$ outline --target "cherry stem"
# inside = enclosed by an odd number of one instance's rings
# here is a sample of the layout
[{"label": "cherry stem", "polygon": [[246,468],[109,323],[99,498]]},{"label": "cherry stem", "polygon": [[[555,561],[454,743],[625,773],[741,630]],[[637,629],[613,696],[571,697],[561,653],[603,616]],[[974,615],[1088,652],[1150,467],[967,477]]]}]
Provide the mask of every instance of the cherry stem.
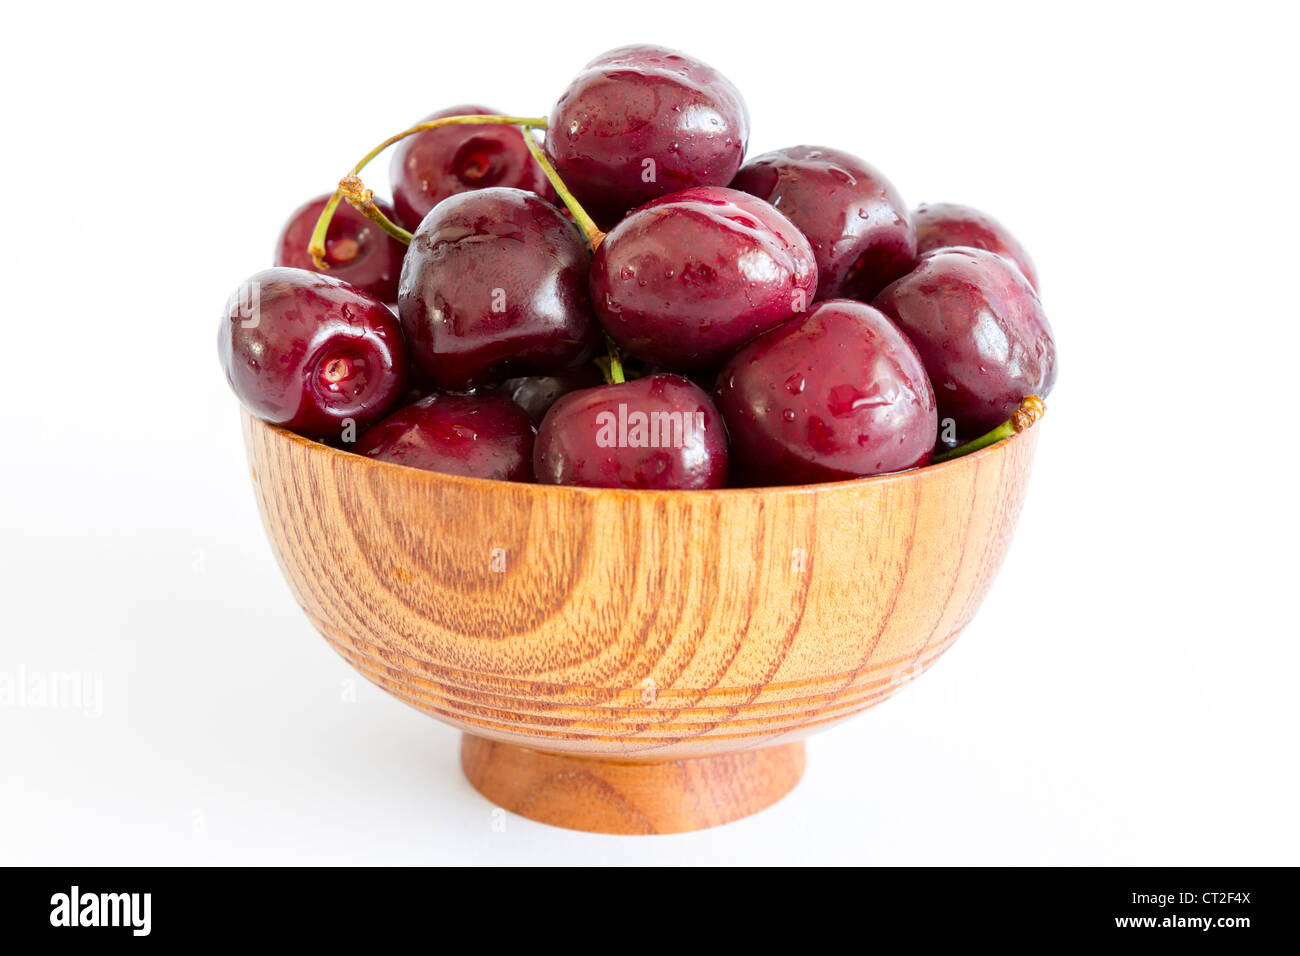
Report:
[{"label": "cherry stem", "polygon": [[605,235],[586,212],[564,183],[540,147],[530,133],[524,132],[523,138],[534,158],[545,174],[558,195],[572,215],[575,221],[587,239],[593,251],[599,246]]},{"label": "cherry stem", "polygon": [[608,355],[608,384],[622,384],[626,382],[625,374],[618,348],[610,337],[606,334],[605,338]]},{"label": "cherry stem", "polygon": [[[361,170],[388,147],[409,136],[425,131],[451,125],[514,125],[529,129],[547,127],[546,117],[523,117],[492,115],[457,115],[422,122],[388,138],[367,153],[340,182],[339,188],[333,193],[319,217],[309,242],[308,250],[316,267],[327,271],[329,267],[325,259],[325,243],[330,223],[348,188],[344,184],[354,181],[358,188],[365,190],[358,177]],[[357,207],[390,235],[409,244],[410,234],[394,224],[375,207],[371,196],[368,205],[373,214],[365,208]],[[531,145],[532,137],[525,132],[524,137]]]},{"label": "cherry stem", "polygon": [[412,234],[392,221],[375,205],[373,192],[367,188],[358,176],[350,175],[339,182],[339,191],[352,207],[356,209],[380,227],[386,234],[406,245],[412,241]]},{"label": "cherry stem", "polygon": [[1031,395],[1024,398],[1016,412],[1006,421],[985,434],[967,443],[934,456],[933,463],[938,463],[959,458],[994,444],[1024,431],[1043,417],[1046,406],[1040,397]]}]

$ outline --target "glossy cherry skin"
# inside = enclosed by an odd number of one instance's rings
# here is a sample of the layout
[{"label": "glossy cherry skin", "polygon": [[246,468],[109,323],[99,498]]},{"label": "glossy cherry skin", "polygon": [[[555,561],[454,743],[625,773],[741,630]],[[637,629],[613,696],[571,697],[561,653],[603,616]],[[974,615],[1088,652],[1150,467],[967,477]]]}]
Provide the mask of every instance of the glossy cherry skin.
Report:
[{"label": "glossy cherry skin", "polygon": [[731,437],[733,474],[749,485],[780,485],[814,483],[900,471],[929,463],[936,440],[937,420],[934,394],[917,351],[903,334],[877,309],[851,300],[829,300],[750,343],[721,371],[714,395]]},{"label": "glossy cherry skin", "polygon": [[553,206],[529,191],[495,187],[456,195],[441,202],[417,227],[402,268],[398,301],[401,323],[416,361],[441,389],[458,390],[497,383],[509,377],[530,374],[552,374],[572,369],[592,355],[599,339],[597,327],[590,317],[587,282],[590,254],[580,231]]},{"label": "glossy cherry skin", "polygon": [[912,214],[916,228],[918,252],[922,253],[945,247],[963,246],[986,250],[1002,256],[1016,263],[1035,290],[1039,289],[1038,277],[1033,261],[1026,250],[1005,226],[991,216],[973,208],[957,204],[921,204]]},{"label": "glossy cherry skin", "polygon": [[510,379],[501,384],[500,392],[510,398],[523,409],[534,423],[539,423],[553,404],[562,396],[581,389],[596,387],[604,383],[599,368],[591,361],[574,370],[551,376],[529,376]]},{"label": "glossy cherry skin", "polygon": [[993,252],[954,246],[924,253],[916,269],[883,290],[872,303],[890,316],[915,344],[931,377],[941,418],[953,418],[961,441],[972,439],[1005,421],[1028,394],[1046,398],[1056,379],[1056,350],[1050,326],[1034,289],[1016,265]]},{"label": "glossy cherry skin", "polygon": [[[406,246],[389,236],[362,214],[345,202],[337,208],[326,235],[325,258],[330,269],[325,273],[386,302],[395,302],[399,277]],[[278,240],[274,265],[317,271],[308,250],[309,242],[317,221],[329,198],[323,195],[304,204],[289,219]],[[375,205],[391,220],[394,209],[377,200]]]},{"label": "glossy cherry skin", "polygon": [[531,482],[535,428],[526,413],[506,397],[498,394],[470,395],[434,394],[397,410],[369,429],[359,441],[354,451],[367,457],[431,471],[486,479]]},{"label": "glossy cherry skin", "polygon": [[801,233],[773,207],[751,195],[723,187],[696,187],[647,203],[623,220],[599,245],[591,269],[591,300],[603,327],[623,351],[648,362],[681,370],[718,367],[744,343],[811,305],[817,284],[817,269],[812,249]]},{"label": "glossy cherry skin", "polygon": [[916,233],[907,208],[897,190],[878,170],[852,154],[823,147],[797,146],[764,154],[746,162],[731,185],[771,203],[807,237],[815,253],[818,270],[818,299],[853,297],[869,300],[880,288],[909,271],[916,260]]},{"label": "glossy cherry skin", "polygon": [[632,208],[663,195],[697,185],[727,185],[741,166],[749,134],[749,113],[738,91],[726,78],[708,65],[675,51],[651,45],[634,45],[613,50],[591,61],[563,93],[549,116],[545,150],[563,181],[602,228],[608,229]]},{"label": "glossy cherry skin", "polygon": [[228,381],[244,407],[256,417],[312,438],[342,441],[359,434],[385,414],[403,393],[409,359],[398,320],[383,302],[331,276],[278,266],[255,274],[231,296],[219,328],[218,353]]},{"label": "glossy cherry skin", "polygon": [[652,489],[703,489],[724,487],[727,479],[728,447],[722,418],[707,394],[686,378],[669,374],[653,374],[641,379],[574,392],[560,398],[541,421],[534,452],[534,471],[538,482],[592,487]]},{"label": "glossy cherry skin", "polygon": [[[406,138],[395,145],[390,167],[390,177],[397,220],[409,230],[415,230],[428,212],[440,201],[450,196],[477,189],[500,186],[528,190],[550,200],[556,198],[552,187],[525,144],[520,127],[505,125],[453,125],[425,131]],[[449,108],[430,115],[425,121],[451,116],[492,114],[496,112],[481,106],[464,105]]]}]

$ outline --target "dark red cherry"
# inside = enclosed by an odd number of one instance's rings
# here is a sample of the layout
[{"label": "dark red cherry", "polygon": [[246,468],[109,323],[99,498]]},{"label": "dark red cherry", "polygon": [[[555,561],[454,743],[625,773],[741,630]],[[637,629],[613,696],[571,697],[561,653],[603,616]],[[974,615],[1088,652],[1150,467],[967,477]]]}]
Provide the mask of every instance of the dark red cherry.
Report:
[{"label": "dark red cherry", "polygon": [[[452,125],[424,131],[404,139],[395,147],[390,166],[390,178],[398,221],[409,230],[415,230],[428,212],[440,201],[450,196],[477,189],[499,186],[529,190],[551,200],[556,197],[551,185],[525,145],[523,135],[532,135],[510,125]],[[460,115],[484,115],[496,112],[480,106],[464,105],[443,110],[426,117],[425,121]]]},{"label": "dark red cherry", "polygon": [[685,370],[716,367],[749,340],[810,305],[818,282],[813,251],[801,233],[772,206],[747,194],[723,187],[697,187],[650,202],[629,215],[600,243],[591,268],[591,301],[609,336],[628,354],[652,363]]},{"label": "dark red cherry", "polygon": [[545,148],[561,179],[600,226],[607,230],[631,208],[658,197],[696,185],[727,185],[741,166],[749,134],[749,113],[737,89],[710,66],[675,51],[651,45],[633,45],[610,51],[590,62],[562,95],[550,114]]},{"label": "dark red cherry", "polygon": [[672,374],[682,374],[697,385],[708,394],[712,394],[719,372],[719,368],[709,368],[693,369],[684,373],[673,373],[670,368],[659,366],[648,366],[643,374],[650,374],[664,372]]},{"label": "dark red cherry", "polygon": [[899,471],[929,463],[936,440],[937,422],[934,396],[919,355],[905,336],[881,312],[860,302],[830,299],[752,342],[729,361],[720,374],[715,394],[732,440],[732,471],[749,484],[779,485],[822,482]]},{"label": "dark red cherry", "polygon": [[963,246],[986,250],[1002,256],[1016,263],[1035,290],[1039,288],[1037,273],[1030,255],[1005,226],[991,216],[973,208],[956,204],[939,203],[921,205],[912,213],[917,233],[917,249],[921,253],[944,247]]},{"label": "dark red cherry", "polygon": [[887,284],[909,271],[916,259],[916,235],[908,210],[897,190],[877,169],[850,153],[822,147],[798,146],[764,154],[747,162],[731,185],[771,203],[807,237],[816,255],[819,281],[817,299],[847,296],[868,299]]},{"label": "dark red cherry", "polygon": [[[408,347],[408,367],[404,392],[397,404],[401,406],[411,404],[429,395],[438,390],[438,386],[415,360]],[[390,304],[390,310],[396,315],[396,307]]]},{"label": "dark red cherry", "polygon": [[892,318],[917,347],[932,380],[941,419],[952,418],[962,441],[979,436],[1007,419],[1027,395],[1047,396],[1056,379],[1056,354],[1051,329],[1034,288],[1015,264],[994,253],[965,247],[940,248],[922,255],[917,268],[882,291],[872,303]]},{"label": "dark red cherry", "polygon": [[699,489],[724,487],[727,476],[727,441],[722,419],[710,398],[684,376],[655,374],[637,380],[574,392],[560,398],[545,416],[539,430],[534,452],[534,469],[537,480],[544,483],[613,488],[664,489]]},{"label": "dark red cherry", "polygon": [[587,286],[590,252],[579,230],[553,206],[530,191],[495,187],[456,195],[441,202],[417,227],[403,265],[398,302],[402,326],[416,361],[441,389],[458,390],[500,382],[508,377],[531,374],[554,374],[572,369],[590,357],[598,343],[598,326],[591,320]]},{"label": "dark red cherry", "polygon": [[390,409],[402,393],[409,361],[398,320],[383,302],[335,278],[298,269],[276,267],[255,274],[231,296],[219,329],[218,354],[232,388],[248,412],[263,420],[313,438],[350,442]]},{"label": "dark red cherry", "polygon": [[[406,246],[391,237],[345,201],[338,207],[327,231],[325,249],[329,275],[388,302],[396,301],[399,276]],[[317,271],[308,250],[308,244],[317,221],[329,198],[321,196],[304,204],[290,217],[278,241],[274,265]],[[393,208],[377,200],[375,204],[387,217],[392,218]]]},{"label": "dark red cherry", "polygon": [[500,392],[510,398],[523,409],[535,423],[539,423],[552,405],[561,397],[571,392],[600,385],[604,382],[600,371],[594,363],[588,362],[574,370],[551,376],[531,376],[509,379],[501,384]]},{"label": "dark red cherry", "polygon": [[397,410],[368,430],[356,446],[357,453],[376,459],[442,473],[497,480],[532,481],[532,457],[535,428],[525,412],[502,394],[466,395],[434,394]]}]

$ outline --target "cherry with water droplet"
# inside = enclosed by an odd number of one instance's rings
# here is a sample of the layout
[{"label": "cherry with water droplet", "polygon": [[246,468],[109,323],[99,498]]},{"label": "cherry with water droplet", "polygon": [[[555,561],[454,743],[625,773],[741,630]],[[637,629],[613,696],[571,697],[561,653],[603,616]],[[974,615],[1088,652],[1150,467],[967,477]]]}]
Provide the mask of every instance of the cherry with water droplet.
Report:
[{"label": "cherry with water droplet", "polygon": [[732,440],[732,474],[746,485],[777,485],[823,482],[900,471],[929,463],[938,430],[935,397],[919,355],[907,338],[876,308],[851,300],[828,300],[753,341],[733,357],[720,373],[715,397]]},{"label": "cherry with water droplet", "polygon": [[358,435],[387,412],[402,394],[409,360],[398,320],[382,301],[333,277],[293,268],[278,267],[256,273],[231,296],[219,327],[218,354],[228,380],[243,406],[260,419],[313,438],[345,441],[352,430]]},{"label": "cherry with water droplet", "polygon": [[718,186],[691,188],[647,203],[622,221],[600,242],[591,269],[591,300],[603,327],[621,349],[636,358],[681,370],[716,368],[749,340],[809,306],[817,287],[817,269],[812,250],[804,236],[772,206],[745,193]]},{"label": "cherry with water droplet", "polygon": [[1037,273],[1032,260],[1027,251],[1007,228],[991,216],[968,206],[946,203],[918,205],[912,216],[916,227],[918,252],[922,253],[945,247],[962,246],[986,250],[1005,257],[1017,265],[1035,290],[1039,289]]},{"label": "cherry with water droplet", "polygon": [[727,438],[721,415],[707,394],[684,376],[654,373],[639,379],[573,392],[560,398],[548,411],[539,429],[534,452],[534,470],[538,482],[592,487],[655,489],[704,489],[725,487],[728,467]]},{"label": "cherry with water droplet", "polygon": [[700,61],[670,49],[649,45],[633,45],[610,51],[591,61],[560,97],[549,116],[545,149],[560,177],[601,227],[608,229],[629,210],[655,198],[696,185],[727,185],[741,166],[749,134],[749,113],[738,91],[722,74]]},{"label": "cherry with water droplet", "polygon": [[535,428],[525,412],[507,397],[492,393],[480,395],[435,394],[397,410],[373,426],[362,437],[354,450],[358,453],[379,460],[442,473],[489,479],[527,482],[532,480],[532,457]]},{"label": "cherry with water droplet", "polygon": [[897,190],[877,169],[850,153],[823,147],[797,146],[763,154],[746,162],[730,185],[770,202],[806,236],[815,252],[818,270],[818,300],[846,296],[868,300],[889,282],[908,272],[916,260],[916,234],[911,217]]},{"label": "cherry with water droplet", "polygon": [[530,374],[554,374],[574,369],[592,355],[598,342],[598,329],[591,319],[587,283],[590,253],[579,230],[554,207],[532,192],[494,186],[453,196],[440,203],[417,227],[403,265],[398,301],[401,323],[416,361],[441,389],[458,390],[497,383],[509,377]]},{"label": "cherry with water droplet", "polygon": [[924,253],[915,269],[883,290],[872,303],[893,319],[916,346],[931,376],[941,418],[954,419],[959,441],[966,441],[1004,422],[1027,396],[1047,397],[1056,379],[1056,351],[1051,329],[1035,289],[1015,264],[993,252],[963,247],[947,247]]}]

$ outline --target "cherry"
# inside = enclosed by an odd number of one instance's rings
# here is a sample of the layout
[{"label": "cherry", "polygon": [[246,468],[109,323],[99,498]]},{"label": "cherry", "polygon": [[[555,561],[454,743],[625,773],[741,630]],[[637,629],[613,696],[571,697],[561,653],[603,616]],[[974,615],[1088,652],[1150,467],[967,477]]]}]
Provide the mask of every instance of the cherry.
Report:
[{"label": "cherry", "polygon": [[417,227],[403,265],[398,299],[401,322],[416,361],[440,388],[454,390],[496,383],[516,374],[553,374],[574,368],[593,354],[599,335],[591,319],[586,281],[591,256],[579,230],[554,207],[534,193],[512,188],[494,187],[452,196],[440,203]]},{"label": "cherry", "polygon": [[434,394],[397,410],[368,430],[356,446],[356,452],[376,459],[436,472],[488,479],[531,482],[535,428],[525,412],[506,397],[497,394],[469,395]]},{"label": "cherry", "polygon": [[751,195],[723,187],[708,186],[689,189],[647,203],[625,219],[600,242],[591,269],[591,300],[606,331],[623,351],[648,362],[685,370],[716,367],[749,340],[807,307],[817,287],[817,269],[812,249],[801,233],[773,207]]},{"label": "cherry", "polygon": [[1013,235],[999,222],[991,216],[970,207],[956,204],[921,204],[913,213],[913,220],[916,226],[918,252],[925,252],[944,247],[963,246],[986,250],[1000,255],[1016,263],[1035,290],[1039,289],[1037,273],[1029,254]]},{"label": "cherry", "polygon": [[749,133],[749,113],[738,91],[726,78],[706,64],[672,50],[652,45],[634,45],[612,50],[591,61],[563,93],[550,114],[546,135],[546,151],[562,179],[596,221],[606,230],[632,208],[650,200],[694,185],[728,185],[742,163]]},{"label": "cherry", "polygon": [[[326,234],[325,255],[329,275],[388,302],[396,301],[399,274],[406,247],[350,206],[344,205],[337,211]],[[277,246],[274,265],[317,271],[307,247],[316,223],[329,198],[328,194],[309,201],[294,212],[281,233]],[[390,216],[393,210],[382,202],[375,201],[381,211]]]},{"label": "cherry", "polygon": [[1034,288],[1016,265],[991,251],[952,246],[924,253],[915,269],[883,290],[872,303],[892,318],[914,343],[930,373],[941,417],[954,419],[958,436],[963,441],[999,425],[1013,413],[1025,396],[1047,397],[1056,378],[1056,354],[1051,329]]},{"label": "cherry", "polygon": [[919,355],[907,338],[877,309],[851,300],[828,300],[752,342],[732,358],[722,371],[714,394],[732,440],[733,471],[748,484],[796,484],[830,481],[904,470],[929,463],[938,433],[935,398]]},{"label": "cherry", "polygon": [[651,374],[661,372],[673,374],[681,374],[693,382],[708,394],[712,394],[717,381],[720,368],[711,368],[693,369],[683,373],[677,373],[666,367],[648,366],[643,374]]},{"label": "cherry", "polygon": [[[527,133],[512,125],[452,125],[424,131],[402,140],[395,149],[390,165],[390,177],[398,222],[411,230],[416,229],[426,214],[441,200],[466,191],[495,186],[521,188],[553,201],[554,192],[542,170],[533,159],[523,139]],[[430,115],[423,122],[458,115],[492,115],[494,111],[479,106],[467,105],[454,107]]]},{"label": "cherry", "polygon": [[587,363],[574,370],[551,376],[529,376],[510,379],[502,383],[500,391],[509,397],[525,411],[533,422],[539,423],[549,409],[560,397],[576,390],[598,386],[604,382],[595,363]]},{"label": "cherry", "polygon": [[797,146],[766,153],[747,162],[730,185],[770,202],[807,237],[815,253],[818,270],[818,300],[846,296],[868,300],[888,283],[908,272],[916,260],[916,234],[907,208],[897,190],[878,170],[852,154],[823,147]]},{"label": "cherry", "polygon": [[334,277],[292,268],[278,267],[256,273],[231,296],[219,330],[218,351],[226,376],[241,403],[256,417],[310,437],[347,441],[381,417],[401,395],[405,382],[408,358],[399,323],[384,302]]},{"label": "cherry", "polygon": [[[413,403],[429,395],[438,390],[437,386],[428,375],[418,364],[408,350],[408,358],[406,382],[403,394],[396,405],[402,406]],[[390,304],[390,309],[396,317],[397,313],[395,306]]]},{"label": "cherry", "polygon": [[636,380],[577,391],[559,398],[542,421],[534,451],[534,470],[538,482],[611,488],[668,489],[699,489],[724,487],[727,476],[727,442],[722,418],[706,393],[681,375],[655,374]]}]

